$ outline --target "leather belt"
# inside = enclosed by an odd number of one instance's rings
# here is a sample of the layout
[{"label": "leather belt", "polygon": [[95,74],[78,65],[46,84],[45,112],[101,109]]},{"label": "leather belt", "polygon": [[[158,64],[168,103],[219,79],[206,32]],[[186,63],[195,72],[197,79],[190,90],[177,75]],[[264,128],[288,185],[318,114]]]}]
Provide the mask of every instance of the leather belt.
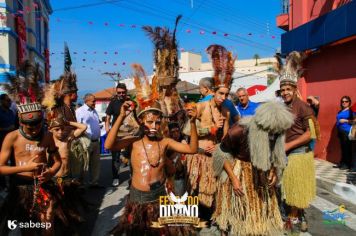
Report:
[{"label": "leather belt", "polygon": [[98,142],[100,140],[98,139],[94,140],[91,140],[91,142]]}]

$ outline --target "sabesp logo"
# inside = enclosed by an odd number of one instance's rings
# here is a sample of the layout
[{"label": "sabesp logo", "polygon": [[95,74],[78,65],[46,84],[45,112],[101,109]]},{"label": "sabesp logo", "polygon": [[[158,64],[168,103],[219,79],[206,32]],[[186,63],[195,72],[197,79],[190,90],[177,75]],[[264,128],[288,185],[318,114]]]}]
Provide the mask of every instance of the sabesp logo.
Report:
[{"label": "sabesp logo", "polygon": [[18,222],[15,220],[8,220],[7,224],[8,222],[8,227],[11,231],[12,230],[16,229],[17,225],[16,223]]},{"label": "sabesp logo", "polygon": [[30,220],[29,222],[18,222],[15,220],[8,220],[8,227],[10,230],[14,230],[18,227],[21,229],[35,229],[33,228],[39,229],[43,229],[47,230],[52,227],[50,222],[34,222]]}]

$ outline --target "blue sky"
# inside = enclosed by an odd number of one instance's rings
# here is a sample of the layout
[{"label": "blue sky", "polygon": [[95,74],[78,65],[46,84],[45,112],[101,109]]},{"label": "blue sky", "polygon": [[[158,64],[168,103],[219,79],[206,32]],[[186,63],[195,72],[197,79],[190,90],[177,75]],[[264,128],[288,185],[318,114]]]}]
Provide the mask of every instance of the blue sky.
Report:
[{"label": "blue sky", "polygon": [[222,44],[237,55],[239,59],[251,59],[256,52],[261,57],[271,57],[280,46],[280,34],[284,32],[275,26],[275,17],[281,13],[281,1],[206,0],[87,0],[52,0],[51,4],[54,11],[50,21],[50,49],[53,54],[51,58],[51,79],[57,78],[63,72],[63,50],[64,40],[68,43],[71,53],[73,64],[72,66],[77,74],[80,90],[95,92],[114,85],[112,81],[100,73],[107,72],[119,72],[125,77],[131,74],[130,63],[141,63],[148,73],[152,73],[153,49],[152,43],[141,29],[141,25],[166,26],[173,29],[175,18],[178,14],[184,15],[177,31],[177,37],[180,49],[197,52],[203,54],[203,60],[207,60],[205,50],[210,44]]}]

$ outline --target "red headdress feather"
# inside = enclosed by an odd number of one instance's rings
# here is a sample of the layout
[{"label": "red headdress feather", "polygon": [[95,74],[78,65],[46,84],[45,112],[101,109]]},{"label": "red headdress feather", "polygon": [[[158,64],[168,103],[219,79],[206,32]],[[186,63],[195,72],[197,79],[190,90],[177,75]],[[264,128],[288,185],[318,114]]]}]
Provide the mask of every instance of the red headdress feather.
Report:
[{"label": "red headdress feather", "polygon": [[215,87],[223,86],[229,88],[230,88],[232,82],[233,74],[235,69],[234,65],[236,58],[237,57],[233,57],[231,52],[227,51],[226,48],[220,45],[210,45],[206,50],[210,57],[214,71],[214,81]]}]

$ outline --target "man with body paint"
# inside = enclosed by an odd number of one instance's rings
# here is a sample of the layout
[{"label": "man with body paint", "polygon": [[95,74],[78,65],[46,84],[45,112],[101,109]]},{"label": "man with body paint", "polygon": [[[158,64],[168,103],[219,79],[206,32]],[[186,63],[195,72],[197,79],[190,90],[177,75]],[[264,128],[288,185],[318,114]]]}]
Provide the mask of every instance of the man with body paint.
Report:
[{"label": "man with body paint", "polygon": [[[46,229],[42,229],[42,235],[53,235],[54,215],[57,208],[55,205],[56,199],[55,195],[56,189],[51,179],[59,169],[61,165],[61,161],[51,133],[47,132],[44,127],[43,111],[42,110],[40,100],[42,96],[42,89],[39,84],[41,80],[38,66],[34,66],[27,62],[20,68],[17,77],[9,79],[10,83],[8,88],[9,94],[17,103],[18,113],[20,125],[18,129],[7,134],[3,143],[0,155],[0,175],[10,175],[10,190],[1,213],[1,221],[14,220],[25,222],[33,221],[44,223],[49,223],[53,226]],[[29,87],[21,86],[24,84],[30,84]]]},{"label": "man with body paint", "polygon": [[[120,139],[117,138],[117,134],[122,123],[125,118],[133,109],[132,107],[133,101],[127,101],[123,103],[118,117],[108,135],[105,144],[105,148],[115,151],[120,150],[132,144],[131,153],[132,181],[128,201],[124,213],[120,218],[118,225],[110,232],[115,235],[121,235],[125,233],[127,235],[158,235],[164,231],[168,235],[193,235],[195,231],[190,231],[184,227],[166,227],[158,230],[150,227],[152,221],[157,220],[159,212],[159,197],[167,194],[165,189],[166,177],[164,170],[166,162],[166,151],[170,150],[182,153],[188,153],[192,154],[197,152],[198,146],[197,133],[195,124],[196,112],[195,108],[188,109],[187,113],[190,118],[191,129],[190,138],[190,144],[184,144],[176,141],[170,138],[164,138],[161,132],[162,112],[156,98],[157,92],[156,87],[158,81],[154,77],[152,83],[152,89],[149,85],[141,65],[134,64],[133,67],[136,73],[134,77],[137,91],[137,95],[136,99],[139,107],[137,116],[140,126],[140,133],[138,136]],[[170,229],[174,229],[176,233],[169,233]]]}]

